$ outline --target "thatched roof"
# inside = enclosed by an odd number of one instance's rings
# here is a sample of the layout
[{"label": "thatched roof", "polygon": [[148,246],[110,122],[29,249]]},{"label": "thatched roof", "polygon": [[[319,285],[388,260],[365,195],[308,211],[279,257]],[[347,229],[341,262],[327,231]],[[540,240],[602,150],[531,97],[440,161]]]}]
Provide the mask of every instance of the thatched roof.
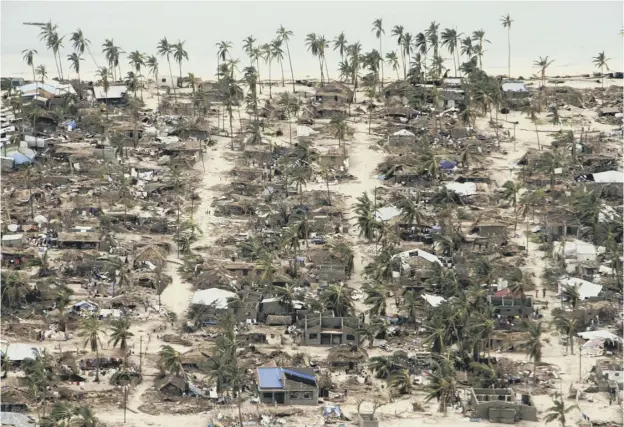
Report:
[{"label": "thatched roof", "polygon": [[355,345],[344,344],[334,347],[329,350],[327,358],[328,362],[336,363],[345,363],[352,362],[359,363],[364,362],[368,359],[368,355],[365,349]]}]

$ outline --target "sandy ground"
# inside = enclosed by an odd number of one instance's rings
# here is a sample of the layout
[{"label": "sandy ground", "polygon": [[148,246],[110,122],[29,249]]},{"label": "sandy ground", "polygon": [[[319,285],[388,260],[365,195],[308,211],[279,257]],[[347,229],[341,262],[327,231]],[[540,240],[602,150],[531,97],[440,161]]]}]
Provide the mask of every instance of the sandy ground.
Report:
[{"label": "sandy ground", "polygon": [[[218,142],[205,153],[206,172],[203,172],[201,162],[195,167],[203,174],[196,187],[202,201],[194,216],[204,232],[193,247],[208,246],[227,230],[224,226],[230,220],[212,216],[211,202],[221,194],[211,189],[216,185],[227,183],[227,173],[234,165],[224,156],[230,150],[228,137],[212,137]],[[350,173],[355,176],[355,180],[331,186],[331,190],[344,194],[348,207],[353,204],[358,196],[367,191],[372,199],[375,186],[383,185],[374,176],[375,167],[382,159],[382,152],[369,148],[377,137],[368,134],[368,125],[363,122],[354,124],[355,131],[354,138],[347,142],[350,160]],[[422,395],[415,394],[382,406],[378,410],[382,427],[410,427],[417,424],[435,424],[441,427],[450,427],[469,421],[458,414],[438,415],[435,401],[426,406],[427,412],[413,413],[410,401],[424,402]],[[205,427],[216,414],[214,411],[189,415],[164,415],[152,416],[138,411],[143,393],[154,384],[149,377],[157,372],[154,367],[146,367],[146,381],[130,392],[126,425],[163,427],[183,424],[188,427]],[[506,144],[507,154],[492,156],[491,177],[499,186],[517,175],[517,170],[510,171],[509,165],[529,148],[537,148],[535,131],[532,123],[518,113],[512,113],[507,118],[508,122],[519,121],[516,130],[517,143],[515,152],[511,143]],[[544,351],[544,361],[561,367],[561,389],[565,391],[579,380],[579,355],[567,355],[560,345],[554,328],[549,326],[548,339]],[[166,273],[173,277],[173,283],[163,292],[162,301],[167,309],[174,312],[181,318],[187,309],[192,295],[191,285],[182,281],[177,271],[179,264],[175,250],[171,252]],[[149,321],[133,326],[134,339],[131,344],[138,354],[140,336],[148,357],[157,353],[162,343],[154,329],[165,325],[163,317],[152,317]],[[355,245],[355,273],[349,285],[354,288],[360,288],[363,281],[360,274],[373,255],[374,245],[366,244],[358,238],[356,228],[352,227],[349,237]],[[597,420],[622,420],[621,409],[609,405],[605,395],[593,394],[600,399],[592,403],[582,401],[578,403],[586,414]],[[539,252],[536,244],[530,243],[526,270],[535,273],[537,289],[543,285],[539,278],[546,264],[543,253]],[[98,418],[110,425],[122,425],[123,409],[97,409]],[[321,425],[320,408],[313,408],[309,416],[294,421],[301,426]],[[594,363],[592,358],[583,356],[581,360],[581,379],[585,382]],[[552,403],[549,396],[536,396],[534,400],[540,414]],[[63,349],[83,348],[82,341],[78,336],[69,341],[61,343]],[[341,406],[346,414],[355,414],[355,401],[351,398]],[[323,356],[327,350],[319,348],[304,348],[312,356]],[[487,126],[487,118],[480,118],[476,126],[488,133],[494,133]],[[54,353],[59,353],[58,342],[43,342],[44,346]],[[546,132],[540,134],[541,143],[548,149],[550,140]],[[145,99],[148,107],[155,108],[157,98],[153,95]],[[524,354],[504,354],[505,357],[526,361]],[[556,130],[549,124],[539,124],[538,131]],[[326,189],[323,183],[308,184],[308,189]],[[558,302],[554,295],[546,294],[551,308]],[[243,412],[257,413],[258,408],[245,405]],[[582,110],[579,113],[591,120],[596,114]],[[504,127],[513,131],[513,127],[501,117]],[[592,122],[592,129],[602,130],[603,126]],[[274,96],[287,88],[273,88]],[[570,414],[570,422],[576,423],[576,414]],[[234,409],[220,408],[218,412],[227,413]],[[545,313],[545,322],[551,322],[550,313]],[[579,87],[586,85],[588,81],[579,81]],[[516,243],[526,244],[522,236]],[[173,346],[183,352],[189,348]],[[269,89],[265,87],[263,96],[267,97]],[[577,113],[563,111],[562,116]],[[370,353],[374,355],[381,350],[374,349]],[[358,309],[363,309],[362,303],[357,302]],[[389,298],[390,312],[394,309]],[[546,425],[542,421],[534,425]],[[525,229],[523,223],[518,229]],[[567,128],[564,120],[563,130]],[[133,358],[138,363],[136,354]]]}]

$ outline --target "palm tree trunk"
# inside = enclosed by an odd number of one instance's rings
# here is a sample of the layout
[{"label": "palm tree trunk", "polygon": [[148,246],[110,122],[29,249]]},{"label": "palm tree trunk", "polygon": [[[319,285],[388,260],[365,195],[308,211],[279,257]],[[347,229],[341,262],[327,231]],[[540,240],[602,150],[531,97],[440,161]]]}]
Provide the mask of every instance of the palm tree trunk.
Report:
[{"label": "palm tree trunk", "polygon": [[537,124],[535,120],[534,123],[536,134],[538,146],[538,150],[541,150],[539,135],[538,129],[537,128]]},{"label": "palm tree trunk", "polygon": [[60,52],[57,52],[58,56],[59,65],[61,77],[61,80],[64,80],[62,64],[62,61],[60,56]]},{"label": "palm tree trunk", "polygon": [[381,61],[380,59],[381,65],[380,63],[381,73],[380,90],[384,89],[383,88],[384,70],[384,65],[382,47],[382,41],[380,36],[379,39],[380,53]]},{"label": "palm tree trunk", "polygon": [[508,78],[511,78],[510,63],[510,54],[511,49],[510,40],[510,27],[508,27]]},{"label": "palm tree trunk", "polygon": [[269,98],[272,99],[272,95],[271,74],[271,64],[272,62],[270,58],[268,62],[269,72]]},{"label": "palm tree trunk", "polygon": [[176,106],[177,104],[177,97],[176,86],[177,86],[176,82],[173,82],[173,77],[172,73],[171,64],[169,58],[167,58],[168,63],[170,72],[171,81],[174,93],[174,99]]},{"label": "palm tree trunk", "polygon": [[34,63],[31,63],[31,67],[33,75],[33,81],[37,82],[36,81],[36,78],[34,66]]},{"label": "palm tree trunk", "polygon": [[217,58],[217,71],[218,83],[220,80],[220,56],[218,53]]},{"label": "palm tree trunk", "polygon": [[324,55],[323,55],[322,59],[325,64],[326,74],[327,79],[327,83],[329,83],[330,79],[330,77],[328,69],[328,64],[326,59]]},{"label": "palm tree trunk", "polygon": [[292,64],[291,57],[289,49],[289,45],[287,41],[286,43],[287,51],[291,73],[292,84],[293,88],[293,93],[295,93],[296,92],[295,87],[295,82]]},{"label": "palm tree trunk", "polygon": [[232,113],[231,107],[230,107],[228,112],[229,116],[230,134],[231,143],[231,147],[232,151],[234,149],[233,142],[233,133],[232,118],[233,114]]},{"label": "palm tree trunk", "polygon": [[260,62],[258,58],[256,62],[257,64],[258,81],[259,89],[259,93],[262,94],[262,83],[260,75]]},{"label": "palm tree trunk", "polygon": [[455,56],[452,54],[454,65],[454,74],[456,78],[457,76],[457,72],[456,63]]},{"label": "palm tree trunk", "polygon": [[321,56],[319,55],[318,61],[319,59],[320,70],[321,86],[323,86],[323,79],[324,75],[323,70],[323,66]]},{"label": "palm tree trunk", "polygon": [[279,61],[280,63],[282,78],[282,87],[285,87],[285,81],[284,74],[283,63],[281,60]]},{"label": "palm tree trunk", "polygon": [[97,360],[96,365],[96,374],[95,381],[98,382],[99,382],[99,369],[100,371],[99,362],[99,346],[96,346],[96,356]]}]

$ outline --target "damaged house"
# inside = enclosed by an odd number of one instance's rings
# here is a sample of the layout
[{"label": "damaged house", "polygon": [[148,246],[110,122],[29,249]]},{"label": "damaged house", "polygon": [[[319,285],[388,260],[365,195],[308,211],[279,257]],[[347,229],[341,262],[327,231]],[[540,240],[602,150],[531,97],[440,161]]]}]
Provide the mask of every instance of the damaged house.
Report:
[{"label": "damaged house", "polygon": [[314,370],[310,368],[291,368],[269,367],[261,367],[257,369],[257,385],[260,402],[264,404],[297,405],[316,405],[318,400],[318,386]]}]

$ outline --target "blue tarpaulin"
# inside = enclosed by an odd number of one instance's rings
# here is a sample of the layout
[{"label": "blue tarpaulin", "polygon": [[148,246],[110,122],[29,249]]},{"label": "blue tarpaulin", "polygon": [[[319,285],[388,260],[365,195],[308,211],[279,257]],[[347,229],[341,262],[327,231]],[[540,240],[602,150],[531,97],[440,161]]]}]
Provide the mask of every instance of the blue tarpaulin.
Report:
[{"label": "blue tarpaulin", "polygon": [[14,160],[14,164],[17,165],[29,164],[32,163],[32,159],[31,159],[25,155],[19,152],[12,152],[14,153],[9,153],[7,157],[13,158]]},{"label": "blue tarpaulin", "polygon": [[457,162],[455,161],[444,160],[440,162],[439,166],[443,169],[453,169],[457,164]]}]

